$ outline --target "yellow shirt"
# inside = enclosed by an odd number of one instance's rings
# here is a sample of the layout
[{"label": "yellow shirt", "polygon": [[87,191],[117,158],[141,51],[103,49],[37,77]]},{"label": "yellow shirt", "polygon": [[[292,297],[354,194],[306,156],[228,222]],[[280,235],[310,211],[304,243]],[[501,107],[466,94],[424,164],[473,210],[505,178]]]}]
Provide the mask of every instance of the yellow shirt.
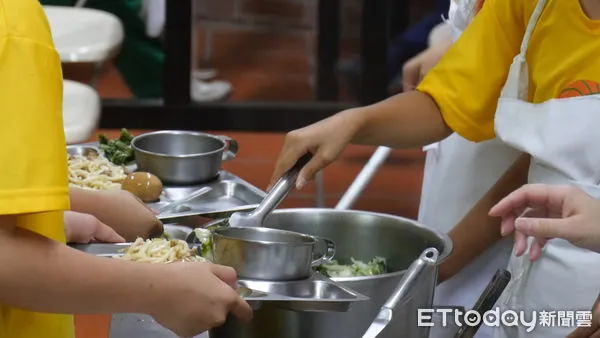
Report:
[{"label": "yellow shirt", "polygon": [[[472,141],[484,141],[494,137],[494,116],[499,97],[513,59],[518,53],[526,27],[538,0],[486,0],[481,10],[454,45],[441,60],[427,75],[417,90],[427,93],[436,101],[446,122],[455,132]],[[532,34],[526,57],[529,65],[529,102],[539,103],[551,99],[600,93],[600,66],[596,60],[600,54],[600,21],[591,20],[585,14],[578,0],[548,0],[544,10]]]},{"label": "yellow shirt", "polygon": [[[63,211],[69,208],[65,139],[62,121],[62,73],[60,59],[54,47],[48,23],[38,0],[0,0],[0,164],[0,215],[17,215],[17,225],[31,230],[53,239],[64,242]],[[74,338],[74,332],[72,316],[66,315],[40,314],[16,309],[0,304],[0,338]]]}]

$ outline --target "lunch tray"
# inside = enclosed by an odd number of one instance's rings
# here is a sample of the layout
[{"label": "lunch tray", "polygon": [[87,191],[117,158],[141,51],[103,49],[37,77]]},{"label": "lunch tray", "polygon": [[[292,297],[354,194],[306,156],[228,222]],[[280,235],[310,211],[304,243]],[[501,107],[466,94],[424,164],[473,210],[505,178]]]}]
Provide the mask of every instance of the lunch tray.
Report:
[{"label": "lunch tray", "polygon": [[[291,311],[314,312],[347,312],[353,303],[368,300],[369,298],[337,283],[321,274],[314,272],[308,279],[289,281],[273,281],[251,280],[242,279],[238,280],[238,292],[255,310],[265,306],[273,306]],[[71,244],[70,246],[81,251],[97,256],[113,258],[122,255],[122,250],[129,247],[132,243],[118,243],[114,244],[102,243],[92,243],[90,244]],[[172,229],[165,229],[170,233]]]},{"label": "lunch tray", "polygon": [[[254,210],[266,195],[266,193],[235,175],[222,169],[217,178],[209,182],[197,185],[183,186],[164,186],[160,201],[146,204],[152,208],[158,208],[168,203],[184,198],[193,192],[203,187],[209,186],[212,190],[188,203],[177,208],[174,213],[168,215],[169,219],[180,222],[180,218],[185,218],[190,215],[199,216],[213,219],[218,218],[228,218],[233,212]],[[84,143],[86,144],[72,145],[67,146],[67,153],[74,155],[84,155],[90,152],[102,153],[97,143]],[[125,165],[127,172],[133,172],[137,169],[135,164]]]}]

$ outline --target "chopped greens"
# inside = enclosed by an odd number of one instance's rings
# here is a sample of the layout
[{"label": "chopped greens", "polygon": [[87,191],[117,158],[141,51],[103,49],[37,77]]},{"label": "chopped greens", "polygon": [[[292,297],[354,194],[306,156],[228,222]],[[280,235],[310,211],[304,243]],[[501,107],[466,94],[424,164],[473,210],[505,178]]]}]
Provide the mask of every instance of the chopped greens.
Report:
[{"label": "chopped greens", "polygon": [[380,257],[376,257],[367,263],[351,258],[352,264],[346,265],[338,264],[337,260],[332,260],[315,268],[316,271],[329,277],[349,277],[370,276],[383,274],[387,272],[387,267],[386,260]]},{"label": "chopped greens", "polygon": [[111,162],[117,165],[123,165],[129,163],[134,160],[134,152],[131,146],[131,142],[133,137],[124,127],[121,131],[119,139],[109,140],[106,135],[102,134],[98,136],[99,142],[100,147],[103,152],[105,157]]},{"label": "chopped greens", "polygon": [[212,249],[212,231],[208,229],[201,228],[197,228],[193,230],[195,234],[197,239],[202,243],[201,247],[200,256],[201,256],[211,261],[214,259]]}]

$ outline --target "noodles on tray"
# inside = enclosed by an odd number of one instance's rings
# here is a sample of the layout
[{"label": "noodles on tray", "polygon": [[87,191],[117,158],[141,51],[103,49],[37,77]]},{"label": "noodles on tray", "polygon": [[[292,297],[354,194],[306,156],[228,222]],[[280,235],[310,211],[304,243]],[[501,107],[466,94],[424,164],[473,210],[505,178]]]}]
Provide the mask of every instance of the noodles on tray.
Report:
[{"label": "noodles on tray", "polygon": [[187,243],[183,240],[158,238],[145,240],[141,238],[137,238],[129,248],[123,250],[123,256],[117,257],[124,260],[143,262],[154,263],[193,262],[210,262],[198,255],[195,248],[190,249]]},{"label": "noodles on tray", "polygon": [[76,187],[93,190],[106,190],[121,189],[121,184],[126,177],[126,173],[124,168],[113,164],[105,158],[96,154],[90,154],[85,156],[77,155],[68,155],[68,164],[69,184]]}]

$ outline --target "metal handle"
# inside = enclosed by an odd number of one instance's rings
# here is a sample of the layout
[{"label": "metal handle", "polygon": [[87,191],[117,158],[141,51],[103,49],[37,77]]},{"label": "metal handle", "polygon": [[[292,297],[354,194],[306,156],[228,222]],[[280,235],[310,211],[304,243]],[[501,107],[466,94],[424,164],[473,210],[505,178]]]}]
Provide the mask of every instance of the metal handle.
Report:
[{"label": "metal handle", "polygon": [[157,210],[161,214],[167,211],[172,210],[176,207],[188,202],[192,201],[194,199],[211,191],[213,189],[210,187],[204,187],[195,191],[186,197],[163,206]]},{"label": "metal handle", "polygon": [[269,215],[285,198],[292,190],[298,177],[300,170],[309,162],[313,154],[307,153],[298,160],[294,166],[281,177],[256,209],[248,214],[254,217],[260,218],[260,225],[264,220],[265,216]]},{"label": "metal handle", "polygon": [[310,236],[312,237],[319,242],[324,243],[326,247],[325,251],[321,256],[321,257],[317,259],[312,261],[311,266],[317,266],[328,262],[332,260],[335,255],[336,251],[335,246],[335,242],[325,238],[314,236]]},{"label": "metal handle", "polygon": [[[472,309],[481,315],[490,310],[501,296],[511,279],[511,272],[502,269],[497,271],[475,304],[474,308]],[[471,326],[463,325],[457,332],[454,337],[457,338],[472,338],[478,330],[482,323],[480,322],[477,326]]]},{"label": "metal handle", "polygon": [[220,135],[215,136],[225,142],[227,147],[223,153],[222,157],[222,161],[229,161],[235,158],[236,157],[239,150],[239,147],[238,142],[228,136]]},{"label": "metal handle", "polygon": [[350,209],[358,199],[363,191],[377,172],[380,167],[384,164],[392,150],[391,148],[381,146],[378,147],[369,160],[344,194],[334,209],[343,210]]},{"label": "metal handle", "polygon": [[424,250],[417,260],[412,263],[403,276],[399,284],[392,294],[384,304],[383,307],[392,310],[404,300],[408,295],[410,290],[415,289],[415,284],[422,274],[427,270],[426,267],[436,265],[439,253],[437,249],[433,248],[429,248]]}]

